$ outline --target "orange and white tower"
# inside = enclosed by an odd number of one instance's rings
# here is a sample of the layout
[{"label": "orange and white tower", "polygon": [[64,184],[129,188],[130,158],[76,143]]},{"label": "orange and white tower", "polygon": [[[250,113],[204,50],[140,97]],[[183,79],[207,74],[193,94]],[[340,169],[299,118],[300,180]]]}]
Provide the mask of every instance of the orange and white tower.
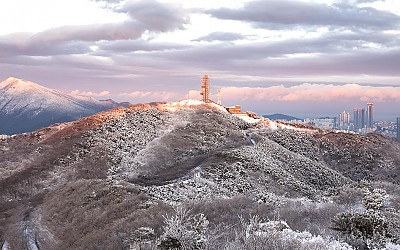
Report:
[{"label": "orange and white tower", "polygon": [[206,103],[209,103],[210,101],[210,84],[208,75],[204,75],[201,79],[201,89],[202,101]]}]

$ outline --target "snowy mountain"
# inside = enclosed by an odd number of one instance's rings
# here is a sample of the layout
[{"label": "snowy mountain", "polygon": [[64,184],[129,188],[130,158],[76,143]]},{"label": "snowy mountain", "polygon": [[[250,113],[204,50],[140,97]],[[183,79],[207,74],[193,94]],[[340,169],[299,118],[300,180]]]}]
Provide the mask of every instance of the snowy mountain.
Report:
[{"label": "snowy mountain", "polygon": [[11,77],[0,83],[0,134],[13,134],[32,131],[38,128],[47,126],[54,123],[71,121],[105,110],[116,107],[120,104],[111,100],[99,101],[89,97],[65,93],[60,91],[44,87],[35,83]]},{"label": "snowy mountain", "polygon": [[373,134],[365,136],[323,130],[260,118],[257,122],[248,122],[228,113],[220,106],[192,100],[185,100],[180,102],[139,104],[105,111],[71,122],[54,125],[46,128],[0,140],[0,245],[5,249],[217,249],[292,249],[296,250],[311,249],[343,250],[358,249],[400,249],[400,141]]}]

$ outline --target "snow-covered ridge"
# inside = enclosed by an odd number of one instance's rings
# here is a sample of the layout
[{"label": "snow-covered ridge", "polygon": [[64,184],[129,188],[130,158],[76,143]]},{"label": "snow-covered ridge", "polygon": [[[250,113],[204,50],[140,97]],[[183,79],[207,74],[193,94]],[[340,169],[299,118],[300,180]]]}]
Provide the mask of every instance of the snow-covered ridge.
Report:
[{"label": "snow-covered ridge", "polygon": [[182,100],[175,102],[169,102],[161,105],[161,108],[163,108],[169,111],[174,111],[182,109],[190,109],[196,107],[203,106],[207,106],[213,109],[220,111],[224,113],[228,113],[226,109],[222,106],[214,103],[206,103],[202,101],[193,99],[184,99],[186,100]]},{"label": "snow-covered ridge", "polygon": [[284,123],[271,120],[267,118],[262,118],[258,124],[258,125],[263,126],[273,131],[280,130],[292,130],[302,132],[306,132],[313,133],[319,131],[319,129],[310,127],[300,127],[295,124],[288,123]]},{"label": "snow-covered ridge", "polygon": [[103,103],[91,97],[80,95],[75,94],[65,93],[61,91],[45,87],[33,82],[12,77],[7,78],[7,79],[0,83],[0,91],[8,95],[16,97],[19,96],[24,95],[41,96],[50,100],[50,101],[55,100],[53,101],[59,100],[62,98],[66,98],[69,100],[74,100],[74,99],[82,101],[92,102],[96,104],[101,104]]},{"label": "snow-covered ridge", "polygon": [[[261,117],[252,117],[245,113],[238,114],[232,114],[248,123],[255,124],[265,127],[272,130],[279,130],[286,129],[299,131],[306,132],[316,132],[311,128],[305,128],[299,127],[294,124],[289,124],[273,121],[267,118]],[[206,103],[202,101],[193,99],[185,99],[187,100],[182,100],[175,102],[169,102],[161,105],[161,109],[164,109],[168,111],[175,111],[183,109],[189,109],[198,107],[202,106],[206,106],[219,111],[223,113],[228,113],[227,109],[223,106],[215,103]]]},{"label": "snow-covered ridge", "polygon": [[47,126],[54,123],[70,121],[118,106],[118,104],[110,101],[99,101],[87,96],[65,93],[61,91],[45,87],[33,82],[12,77],[10,77],[0,83],[0,117],[2,121],[0,125],[0,133],[11,134],[33,131],[37,128]]}]

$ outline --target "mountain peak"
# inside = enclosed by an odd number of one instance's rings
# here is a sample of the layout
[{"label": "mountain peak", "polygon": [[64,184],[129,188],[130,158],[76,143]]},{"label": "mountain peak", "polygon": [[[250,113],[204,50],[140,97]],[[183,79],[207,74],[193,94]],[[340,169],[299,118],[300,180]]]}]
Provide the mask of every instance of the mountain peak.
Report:
[{"label": "mountain peak", "polygon": [[2,82],[11,84],[15,83],[26,82],[26,80],[21,79],[14,77],[8,77],[7,79]]},{"label": "mountain peak", "polygon": [[15,77],[10,76],[12,77],[8,77],[5,81],[9,82],[10,81],[18,81],[23,80]]},{"label": "mountain peak", "polygon": [[28,90],[30,89],[39,87],[40,85],[37,84],[29,81],[13,77],[10,77],[0,83],[0,89],[10,88],[21,91]]},{"label": "mountain peak", "polygon": [[102,102],[89,97],[74,95],[57,90],[45,87],[30,81],[19,79],[14,77],[10,77],[0,83],[0,134],[15,134],[34,130],[40,127],[44,127],[54,123],[70,121],[78,119],[83,116],[87,116],[92,114],[118,106],[118,103],[110,101]]}]

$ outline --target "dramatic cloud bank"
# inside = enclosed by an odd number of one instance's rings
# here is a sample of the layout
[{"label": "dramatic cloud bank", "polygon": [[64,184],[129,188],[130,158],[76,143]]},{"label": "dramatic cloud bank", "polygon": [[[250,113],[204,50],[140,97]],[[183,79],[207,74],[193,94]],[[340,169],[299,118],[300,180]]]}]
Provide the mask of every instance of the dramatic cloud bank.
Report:
[{"label": "dramatic cloud bank", "polygon": [[206,12],[217,18],[232,20],[248,21],[261,28],[278,29],[284,28],[289,29],[293,29],[293,25],[298,26],[328,26],[334,28],[363,30],[362,29],[372,30],[393,29],[397,29],[400,22],[400,17],[394,14],[368,7],[360,7],[349,1],[345,1],[334,3],[332,5],[310,2],[286,0],[274,0],[262,1],[261,0],[249,2],[239,9],[222,8],[208,11]]},{"label": "dramatic cloud bank", "polygon": [[[119,13],[126,13],[128,18],[126,21],[118,23],[108,23],[84,25],[65,26],[52,28],[33,34],[25,32],[16,33],[0,36],[0,54],[21,55],[35,55],[37,50],[46,47],[51,51],[53,47],[62,50],[61,46],[70,46],[70,42],[77,45],[82,45],[83,42],[112,41],[138,39],[146,32],[166,32],[184,28],[184,24],[188,23],[189,19],[184,11],[169,5],[152,0],[140,1],[128,1],[122,6],[113,10]],[[91,50],[77,49],[76,53],[86,53]],[[73,54],[72,51],[63,51],[67,54]],[[90,47],[89,43],[84,45]]]},{"label": "dramatic cloud bank", "polygon": [[392,102],[390,101],[400,102],[400,87],[394,87],[390,86],[386,87],[382,87],[362,86],[357,84],[335,85],[313,84],[306,83],[299,85],[290,87],[286,87],[281,85],[263,88],[237,87],[230,87],[222,88],[221,92],[226,100],[247,100],[280,101],[294,102],[295,101],[307,101],[328,102],[338,100],[352,100],[382,102]]}]

